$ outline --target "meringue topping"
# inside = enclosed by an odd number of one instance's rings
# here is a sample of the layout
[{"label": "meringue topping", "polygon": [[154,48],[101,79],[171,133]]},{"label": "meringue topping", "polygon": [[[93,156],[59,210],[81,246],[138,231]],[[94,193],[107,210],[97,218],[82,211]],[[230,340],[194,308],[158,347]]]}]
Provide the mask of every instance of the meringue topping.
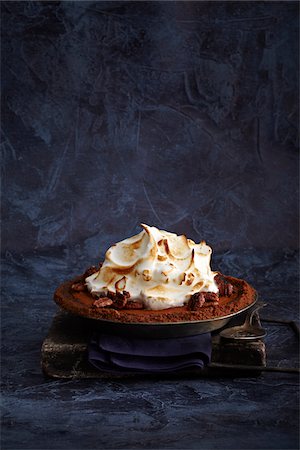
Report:
[{"label": "meringue topping", "polygon": [[184,235],[178,235],[143,224],[143,231],[136,235],[111,246],[106,253],[104,262],[99,271],[86,278],[86,284],[89,291],[94,294],[106,294],[110,291],[116,293],[125,290],[129,292],[132,300],[142,300],[146,308],[156,310],[182,306],[189,300],[190,296],[197,292],[210,292],[219,293],[214,278],[217,272],[213,272],[210,267],[212,249],[203,241],[198,244]]}]

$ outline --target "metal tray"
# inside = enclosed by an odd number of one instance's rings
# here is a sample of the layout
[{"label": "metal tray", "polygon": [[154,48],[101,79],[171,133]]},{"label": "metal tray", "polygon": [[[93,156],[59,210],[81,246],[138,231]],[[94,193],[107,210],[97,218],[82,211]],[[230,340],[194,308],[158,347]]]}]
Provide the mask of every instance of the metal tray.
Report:
[{"label": "metal tray", "polygon": [[242,323],[246,315],[256,303],[258,298],[256,294],[255,300],[251,304],[237,312],[221,317],[206,320],[182,322],[156,323],[123,323],[100,319],[90,319],[93,329],[100,331],[129,337],[152,338],[172,338],[189,336],[198,334],[202,334],[219,330],[232,321],[236,324]]}]

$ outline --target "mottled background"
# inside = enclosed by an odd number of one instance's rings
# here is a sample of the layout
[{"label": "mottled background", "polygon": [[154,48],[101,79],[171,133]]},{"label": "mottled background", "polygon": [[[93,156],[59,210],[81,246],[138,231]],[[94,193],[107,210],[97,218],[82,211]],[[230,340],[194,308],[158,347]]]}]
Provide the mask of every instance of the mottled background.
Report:
[{"label": "mottled background", "polygon": [[2,2],[3,62],[2,86],[4,90],[3,105],[3,250],[14,252],[38,251],[60,246],[70,252],[73,258],[84,250],[91,258],[101,255],[109,244],[139,231],[140,222],[183,233],[197,240],[206,239],[217,251],[248,247],[270,248],[297,247],[297,156],[298,4],[294,2],[88,2]]},{"label": "mottled background", "polygon": [[[2,1],[2,256],[2,335],[3,449],[171,449],[299,449],[298,383],[291,375],[266,373],[259,379],[209,380],[185,379],[175,381],[161,380],[70,382],[46,380],[40,370],[40,348],[57,308],[52,300],[53,292],[60,282],[80,273],[101,258],[112,243],[138,232],[140,221],[186,235],[198,241],[204,239],[214,248],[213,268],[249,281],[269,304],[264,315],[294,321],[298,311],[298,139],[299,13],[298,2],[178,2]],[[273,327],[267,333],[268,364],[291,367],[297,359],[290,340]]]}]

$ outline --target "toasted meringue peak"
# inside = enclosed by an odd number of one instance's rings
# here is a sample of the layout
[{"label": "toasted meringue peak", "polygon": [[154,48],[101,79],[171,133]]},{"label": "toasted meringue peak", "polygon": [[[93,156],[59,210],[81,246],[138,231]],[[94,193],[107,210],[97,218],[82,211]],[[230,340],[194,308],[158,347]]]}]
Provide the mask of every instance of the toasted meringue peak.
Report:
[{"label": "toasted meringue peak", "polygon": [[99,271],[86,278],[87,289],[92,293],[105,294],[109,292],[119,292],[125,290],[129,292],[133,300],[142,300],[146,308],[155,310],[164,309],[176,306],[183,306],[195,292],[206,291],[217,293],[218,289],[214,279],[216,272],[211,271],[210,264],[212,250],[203,240],[198,244],[184,235],[179,236],[174,233],[167,232],[145,224],[141,224],[143,230],[138,234],[114,244],[107,250],[104,263]]}]

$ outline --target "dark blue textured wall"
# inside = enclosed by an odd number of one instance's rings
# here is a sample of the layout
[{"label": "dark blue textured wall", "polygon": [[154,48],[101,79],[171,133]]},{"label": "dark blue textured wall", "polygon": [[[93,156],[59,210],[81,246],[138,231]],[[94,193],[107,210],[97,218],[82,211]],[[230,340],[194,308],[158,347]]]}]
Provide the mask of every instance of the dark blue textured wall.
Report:
[{"label": "dark blue textured wall", "polygon": [[63,246],[73,258],[83,252],[90,258],[98,257],[111,243],[139,231],[140,222],[183,233],[196,240],[205,239],[218,251],[248,247],[293,248],[297,246],[297,154],[298,2],[86,2],[2,2],[3,139],[3,251],[22,252]]},{"label": "dark blue textured wall", "polygon": [[[40,348],[57,308],[52,299],[54,291],[60,282],[80,273],[97,260],[111,243],[139,231],[140,221],[187,235],[197,240],[206,239],[214,249],[213,269],[248,280],[268,304],[264,315],[294,321],[299,310],[297,246],[298,178],[297,134],[298,76],[298,2],[46,2],[2,1],[2,196],[2,274],[1,323],[2,327],[1,360],[3,407],[2,433],[3,449],[171,449],[299,449],[299,385],[291,374],[265,372],[260,378],[154,380],[143,377],[136,380],[56,381],[44,379],[40,366]],[[287,336],[274,326],[269,328],[266,341],[269,365],[294,366],[298,360]]]}]

